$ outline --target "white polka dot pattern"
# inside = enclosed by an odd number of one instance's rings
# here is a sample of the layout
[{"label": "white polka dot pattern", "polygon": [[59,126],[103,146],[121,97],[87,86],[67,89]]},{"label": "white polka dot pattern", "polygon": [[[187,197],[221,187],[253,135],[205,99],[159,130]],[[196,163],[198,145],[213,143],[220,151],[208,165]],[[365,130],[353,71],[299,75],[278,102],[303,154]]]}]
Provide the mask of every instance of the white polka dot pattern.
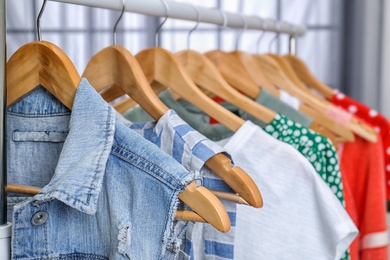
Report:
[{"label": "white polka dot pattern", "polygon": [[371,108],[366,105],[355,100],[343,94],[338,91],[335,91],[331,99],[332,103],[348,111],[353,112],[355,116],[372,126],[376,133],[381,136],[382,140],[385,165],[386,176],[387,194],[387,199],[390,200],[390,172],[387,167],[387,165],[390,165],[390,153],[387,148],[390,146],[390,123],[388,119],[377,111]]},{"label": "white polka dot pattern", "polygon": [[357,107],[353,105],[352,105],[348,107],[348,111],[351,113],[356,113],[357,111]]},{"label": "white polka dot pattern", "polygon": [[339,100],[341,100],[345,98],[345,95],[342,93],[337,93],[336,98]]},{"label": "white polka dot pattern", "polygon": [[379,113],[375,110],[370,110],[369,112],[369,116],[372,117],[376,117],[378,114]]},{"label": "white polka dot pattern", "polygon": [[[282,115],[280,115],[279,119],[275,118],[271,123],[264,128],[270,135],[278,139],[295,147],[306,157],[323,179],[327,182],[329,186],[335,188],[335,194],[337,197],[337,192],[342,191],[338,194],[343,194],[342,190],[341,173],[339,169],[339,163],[337,158],[335,149],[328,139],[312,131],[308,131],[305,127],[299,125]],[[344,201],[344,197],[342,196],[338,198],[342,202]],[[336,179],[339,180],[336,184]]]},{"label": "white polka dot pattern", "polygon": [[[336,151],[334,147],[328,139],[290,120],[286,117],[282,115],[278,115],[281,117],[276,117],[271,123],[264,128],[266,132],[277,139],[289,144],[298,150],[303,155],[307,158],[321,178],[325,181],[343,206],[345,207],[345,203],[343,190],[343,186],[339,163]],[[341,260],[349,260],[349,251],[346,251]]]}]

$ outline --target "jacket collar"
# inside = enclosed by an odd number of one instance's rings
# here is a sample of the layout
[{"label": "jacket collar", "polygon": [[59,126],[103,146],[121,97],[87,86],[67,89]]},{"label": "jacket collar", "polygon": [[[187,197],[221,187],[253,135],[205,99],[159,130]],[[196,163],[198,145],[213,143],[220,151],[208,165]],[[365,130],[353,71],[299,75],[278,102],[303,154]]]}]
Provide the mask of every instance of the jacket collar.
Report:
[{"label": "jacket collar", "polygon": [[69,126],[69,133],[62,149],[54,175],[49,184],[44,187],[40,193],[33,198],[36,202],[56,199],[82,212],[89,214],[94,214],[97,209],[98,197],[102,188],[102,184],[108,158],[110,154],[114,139],[115,127],[115,112],[113,108],[107,104],[89,83],[86,79],[82,79],[77,90],[71,114]]}]

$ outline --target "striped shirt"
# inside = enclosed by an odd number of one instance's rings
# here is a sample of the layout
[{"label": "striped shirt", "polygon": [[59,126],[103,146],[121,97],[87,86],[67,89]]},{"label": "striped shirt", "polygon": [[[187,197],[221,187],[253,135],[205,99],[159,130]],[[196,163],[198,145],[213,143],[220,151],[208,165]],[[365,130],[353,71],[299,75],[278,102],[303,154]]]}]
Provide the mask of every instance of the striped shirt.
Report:
[{"label": "striped shirt", "polygon": [[[230,158],[225,149],[210,140],[188,125],[185,121],[180,118],[174,110],[169,110],[157,122],[135,123],[127,122],[126,124],[133,130],[156,145],[165,152],[172,156],[188,170],[194,173],[199,186],[201,185],[211,190],[216,190],[228,192],[233,192],[230,187],[207,167],[205,166],[205,162],[217,153],[223,153]],[[218,231],[209,224],[188,222],[184,228],[185,232],[177,235],[183,240],[181,246],[180,259],[234,259],[234,234],[236,214],[236,203],[231,201],[221,200],[223,204],[228,212],[231,222],[231,230],[225,234]],[[127,119],[120,118],[122,121]]]}]

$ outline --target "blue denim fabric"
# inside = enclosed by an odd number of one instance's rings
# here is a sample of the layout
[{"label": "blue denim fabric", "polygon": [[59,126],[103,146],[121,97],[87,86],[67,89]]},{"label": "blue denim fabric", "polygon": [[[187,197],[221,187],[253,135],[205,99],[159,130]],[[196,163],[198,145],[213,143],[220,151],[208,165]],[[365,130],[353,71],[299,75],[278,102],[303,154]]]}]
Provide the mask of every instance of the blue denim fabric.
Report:
[{"label": "blue denim fabric", "polygon": [[[174,110],[168,110],[157,122],[139,123],[126,122],[126,124],[133,130],[162,149],[165,152],[173,157],[189,171],[194,172],[199,185],[202,185],[209,189],[227,192],[233,192],[229,186],[206,166],[205,162],[217,153],[223,153],[230,158],[230,156],[225,149],[210,140],[195,130],[179,117]],[[221,200],[223,204],[228,212],[231,222],[231,228],[229,232],[225,233],[218,232],[217,230],[208,224],[190,222],[184,226],[185,230],[178,234],[183,240],[179,257],[180,260],[193,259],[234,259],[234,237],[236,220],[236,203],[231,201]]]},{"label": "blue denim fabric", "polygon": [[176,228],[174,218],[178,202],[178,193],[194,179],[193,175],[171,157],[115,119],[115,112],[89,84],[84,78],[79,86],[71,113],[57,100],[43,88],[38,89],[8,109],[7,142],[9,182],[44,187],[37,196],[25,197],[9,193],[9,220],[13,222],[12,245],[12,259],[176,259],[181,242],[174,235]]}]

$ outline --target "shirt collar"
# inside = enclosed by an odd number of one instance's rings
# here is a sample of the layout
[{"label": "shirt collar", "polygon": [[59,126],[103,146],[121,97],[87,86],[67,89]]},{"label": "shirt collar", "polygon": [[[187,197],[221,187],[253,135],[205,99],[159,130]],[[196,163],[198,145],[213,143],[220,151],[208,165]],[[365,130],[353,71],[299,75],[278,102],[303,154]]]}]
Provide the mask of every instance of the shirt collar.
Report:
[{"label": "shirt collar", "polygon": [[37,202],[56,199],[82,212],[89,214],[93,214],[96,212],[98,199],[101,189],[107,161],[114,141],[115,125],[115,112],[113,108],[106,103],[86,79],[82,79],[78,87],[75,98],[71,114],[69,126],[69,133],[62,149],[54,175],[49,184],[45,186],[39,194],[34,197]]},{"label": "shirt collar", "polygon": [[176,100],[170,95],[169,90],[164,90],[157,96],[162,100],[164,104],[171,108],[186,122],[202,134],[208,138],[213,141],[218,141],[232,136],[233,132],[221,124],[213,125],[208,124],[201,120],[199,120],[199,115],[203,113],[203,112],[183,99]]}]

